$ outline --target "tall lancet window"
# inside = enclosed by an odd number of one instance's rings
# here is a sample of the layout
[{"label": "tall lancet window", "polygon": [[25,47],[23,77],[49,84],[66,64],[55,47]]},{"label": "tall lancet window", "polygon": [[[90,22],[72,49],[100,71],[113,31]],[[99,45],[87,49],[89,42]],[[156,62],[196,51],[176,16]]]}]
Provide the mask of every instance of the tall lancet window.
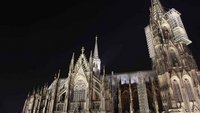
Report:
[{"label": "tall lancet window", "polygon": [[186,91],[188,95],[189,101],[194,101],[195,100],[194,95],[192,89],[192,88],[188,79],[184,79],[184,83]]},{"label": "tall lancet window", "polygon": [[177,80],[173,80],[172,82],[172,86],[174,94],[174,97],[177,102],[182,102],[183,101],[182,98],[181,91],[178,83]]},{"label": "tall lancet window", "polygon": [[86,85],[84,81],[82,80],[78,80],[75,85],[74,88],[73,97],[73,101],[79,101],[77,102],[84,101],[85,101],[85,93]]}]

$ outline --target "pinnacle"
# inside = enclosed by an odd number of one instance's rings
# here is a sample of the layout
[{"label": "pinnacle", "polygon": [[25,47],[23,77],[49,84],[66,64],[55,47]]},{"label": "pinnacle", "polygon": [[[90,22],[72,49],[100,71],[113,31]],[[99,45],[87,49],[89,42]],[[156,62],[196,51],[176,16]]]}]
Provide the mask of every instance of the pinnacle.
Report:
[{"label": "pinnacle", "polygon": [[98,45],[97,41],[98,37],[96,35],[95,39],[95,43],[94,52],[94,58],[98,58]]},{"label": "pinnacle", "polygon": [[83,46],[81,50],[81,51],[83,55],[85,50]]}]

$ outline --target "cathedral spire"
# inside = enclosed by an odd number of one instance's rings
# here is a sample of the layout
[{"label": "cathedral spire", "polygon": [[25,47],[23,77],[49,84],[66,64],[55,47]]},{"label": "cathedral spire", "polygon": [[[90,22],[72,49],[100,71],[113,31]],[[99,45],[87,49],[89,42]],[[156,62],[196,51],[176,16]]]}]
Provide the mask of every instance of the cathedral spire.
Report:
[{"label": "cathedral spire", "polygon": [[97,41],[98,37],[96,35],[95,41],[94,54],[94,56],[93,57],[97,59],[99,58],[98,53],[98,45]]},{"label": "cathedral spire", "polygon": [[95,44],[93,56],[93,72],[94,74],[99,76],[100,74],[101,68],[100,70],[101,66],[101,62],[98,55],[98,48],[97,41],[97,37],[96,35]]},{"label": "cathedral spire", "polygon": [[151,17],[155,19],[153,20],[156,20],[160,18],[162,18],[160,17],[164,14],[164,10],[159,0],[151,0],[151,13],[153,14],[150,14],[154,17]]}]

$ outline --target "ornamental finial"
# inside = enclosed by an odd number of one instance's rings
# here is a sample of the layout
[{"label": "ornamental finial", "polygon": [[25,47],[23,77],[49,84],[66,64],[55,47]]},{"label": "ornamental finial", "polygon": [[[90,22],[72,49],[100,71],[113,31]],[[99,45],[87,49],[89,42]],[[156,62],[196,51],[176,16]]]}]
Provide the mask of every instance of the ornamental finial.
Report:
[{"label": "ornamental finial", "polygon": [[82,54],[83,54],[85,50],[83,46],[81,50]]}]

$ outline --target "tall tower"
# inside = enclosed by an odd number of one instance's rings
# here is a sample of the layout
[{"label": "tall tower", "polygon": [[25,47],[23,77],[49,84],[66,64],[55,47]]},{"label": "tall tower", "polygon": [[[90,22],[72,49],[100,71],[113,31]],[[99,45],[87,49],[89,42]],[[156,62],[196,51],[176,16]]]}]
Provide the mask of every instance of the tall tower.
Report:
[{"label": "tall tower", "polygon": [[95,44],[93,56],[93,70],[92,68],[94,75],[99,76],[100,75],[101,65],[101,61],[98,54],[98,42],[97,41],[98,37],[96,36],[95,40]]},{"label": "tall tower", "polygon": [[159,83],[161,97],[162,101],[163,111],[170,112],[200,112],[200,101],[199,82],[200,78],[198,74],[197,75],[198,70],[194,59],[192,55],[187,46],[192,42],[189,39],[185,30],[184,26],[180,17],[180,13],[173,8],[168,11],[164,10],[159,0],[151,0],[150,15],[150,21],[149,25],[145,28],[145,32],[149,51],[149,55],[152,61],[152,68],[156,71]]}]

